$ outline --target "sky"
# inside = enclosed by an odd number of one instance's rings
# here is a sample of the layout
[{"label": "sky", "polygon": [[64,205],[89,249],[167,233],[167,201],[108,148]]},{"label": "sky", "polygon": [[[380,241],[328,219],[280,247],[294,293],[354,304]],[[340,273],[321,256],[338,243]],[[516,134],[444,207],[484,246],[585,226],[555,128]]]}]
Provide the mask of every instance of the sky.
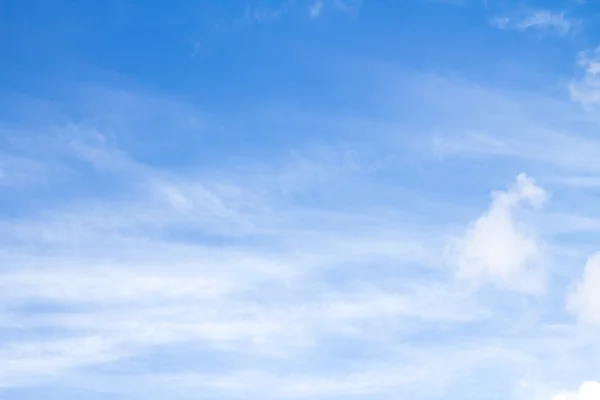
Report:
[{"label": "sky", "polygon": [[162,399],[593,400],[600,396],[600,5],[591,0],[205,0],[1,0],[0,11],[0,399]]}]

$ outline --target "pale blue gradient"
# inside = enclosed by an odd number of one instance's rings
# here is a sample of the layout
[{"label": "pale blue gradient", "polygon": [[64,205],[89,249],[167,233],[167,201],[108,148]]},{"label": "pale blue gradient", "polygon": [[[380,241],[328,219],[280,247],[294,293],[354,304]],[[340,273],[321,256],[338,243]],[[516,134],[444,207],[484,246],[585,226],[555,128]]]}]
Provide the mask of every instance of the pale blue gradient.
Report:
[{"label": "pale blue gradient", "polygon": [[600,7],[592,1],[408,0],[149,1],[133,0],[5,0],[0,3],[0,399],[495,399],[552,400],[561,392],[575,392],[584,381],[600,380],[599,300],[591,295],[576,303],[573,293],[595,293],[596,280],[583,276],[585,262],[600,248],[600,210],[597,199],[600,188],[600,80],[597,76]]}]

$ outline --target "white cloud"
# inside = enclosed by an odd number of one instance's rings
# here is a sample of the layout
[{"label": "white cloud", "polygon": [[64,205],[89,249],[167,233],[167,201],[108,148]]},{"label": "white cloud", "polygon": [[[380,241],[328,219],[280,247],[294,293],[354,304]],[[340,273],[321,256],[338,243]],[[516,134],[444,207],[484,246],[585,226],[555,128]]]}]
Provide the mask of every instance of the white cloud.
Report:
[{"label": "white cloud", "polygon": [[585,324],[595,324],[600,325],[600,252],[589,258],[584,268],[583,276],[579,282],[578,281],[569,295],[567,301],[567,309],[578,318],[579,321]]},{"label": "white cloud", "polygon": [[578,64],[583,70],[583,76],[580,78],[571,82],[569,86],[570,95],[572,100],[583,105],[584,106],[589,107],[600,104],[600,46],[594,50],[580,53],[579,57]]},{"label": "white cloud", "polygon": [[587,381],[582,384],[577,392],[562,393],[556,396],[553,400],[595,400],[600,399],[600,382],[591,381]]},{"label": "white cloud", "polygon": [[506,16],[493,18],[491,21],[492,25],[493,25],[500,29],[511,29],[523,31],[534,29],[547,32],[552,32],[558,35],[565,35],[571,31],[574,26],[574,22],[565,17],[565,13],[556,13],[545,10],[529,12],[528,14],[515,17]]},{"label": "white cloud", "polygon": [[494,193],[492,203],[488,211],[471,224],[465,235],[453,244],[458,266],[458,278],[480,281],[489,281],[518,290],[531,291],[538,291],[542,289],[543,282],[538,269],[538,263],[543,259],[543,252],[540,242],[533,233],[529,232],[520,224],[517,214],[524,203],[536,208],[541,207],[548,197],[545,191],[536,185],[532,179],[521,173],[517,178],[515,184],[507,191]]}]

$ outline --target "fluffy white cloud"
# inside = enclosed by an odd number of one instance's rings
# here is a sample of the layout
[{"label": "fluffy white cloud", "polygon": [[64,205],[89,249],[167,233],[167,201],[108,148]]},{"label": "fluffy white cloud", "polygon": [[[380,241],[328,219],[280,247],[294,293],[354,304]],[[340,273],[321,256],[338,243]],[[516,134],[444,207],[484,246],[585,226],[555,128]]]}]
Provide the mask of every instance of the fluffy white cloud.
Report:
[{"label": "fluffy white cloud", "polygon": [[567,300],[567,309],[578,318],[579,321],[586,324],[600,324],[600,251],[588,259],[584,269],[583,277],[574,287]]},{"label": "fluffy white cloud", "polygon": [[502,286],[521,291],[539,291],[543,284],[537,267],[543,256],[540,242],[533,233],[528,231],[517,219],[516,213],[525,203],[537,209],[545,202],[548,196],[544,190],[536,185],[533,180],[524,174],[520,174],[517,178],[515,184],[507,191],[494,193],[490,209],[472,223],[463,237],[454,243],[453,247],[458,265],[458,277],[465,279],[498,283]]},{"label": "fluffy white cloud", "polygon": [[577,392],[562,393],[553,398],[555,400],[595,400],[600,399],[600,382],[591,381],[587,381],[582,384]]}]

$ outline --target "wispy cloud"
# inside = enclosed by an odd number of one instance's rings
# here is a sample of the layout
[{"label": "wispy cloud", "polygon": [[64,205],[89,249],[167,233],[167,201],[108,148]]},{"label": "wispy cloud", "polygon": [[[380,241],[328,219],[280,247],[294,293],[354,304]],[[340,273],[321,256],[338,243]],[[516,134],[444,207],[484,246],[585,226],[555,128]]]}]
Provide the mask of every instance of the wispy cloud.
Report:
[{"label": "wispy cloud", "polygon": [[[92,176],[101,176],[115,184],[111,193],[99,192],[92,198],[71,193],[58,204],[49,203],[37,209],[35,217],[3,222],[1,259],[9,266],[0,273],[0,302],[10,307],[1,320],[5,332],[15,329],[35,335],[49,329],[62,332],[59,338],[31,339],[25,336],[7,335],[0,363],[1,386],[19,386],[63,379],[85,368],[140,356],[159,346],[174,346],[194,341],[202,351],[222,351],[247,357],[284,359],[319,346],[327,336],[367,343],[382,339],[391,340],[390,333],[408,334],[422,323],[450,325],[486,319],[487,313],[440,278],[428,283],[417,278],[427,270],[436,273],[430,262],[436,259],[436,230],[405,230],[391,211],[377,210],[332,211],[318,206],[302,206],[293,200],[300,194],[309,191],[361,171],[360,165],[335,151],[325,152],[325,158],[298,153],[271,167],[262,167],[262,177],[225,168],[220,174],[178,173],[140,162],[99,130],[83,123],[56,130],[53,161],[69,170],[74,162]],[[340,383],[321,384],[311,391],[320,394],[375,390],[376,383],[347,388]],[[390,282],[384,287],[379,280],[381,273],[416,277],[414,283]],[[119,116],[120,123],[129,126],[136,113]],[[376,274],[366,273],[369,268],[383,268]],[[414,263],[423,265],[424,270],[411,270]],[[335,285],[326,282],[337,275]],[[294,396],[309,389],[297,389]]]},{"label": "wispy cloud", "polygon": [[[8,98],[0,140],[0,380],[0,396],[43,390],[43,395],[76,388],[106,392],[107,398],[238,398],[487,398],[552,400],[562,389],[572,399],[585,398],[595,385],[582,383],[600,369],[600,344],[597,339],[598,287],[597,236],[600,230],[596,188],[600,176],[597,116],[561,97],[477,78],[478,72],[462,80],[439,71],[427,73],[408,69],[413,59],[397,67],[361,59],[365,54],[327,56],[327,43],[341,44],[352,34],[383,38],[398,27],[384,5],[369,6],[365,31],[352,31],[361,19],[344,25],[341,36],[305,43],[305,37],[337,30],[324,27],[328,11],[355,12],[360,2],[326,0],[315,2],[253,2],[247,9],[245,23],[275,22],[296,12],[303,22],[265,25],[243,38],[180,33],[160,37],[200,37],[204,48],[224,49],[219,66],[208,59],[200,71],[182,69],[148,89],[143,84],[172,67],[171,61],[147,69],[134,84],[121,76],[110,84],[104,76],[96,85],[52,80],[44,93],[54,101]],[[506,29],[545,29],[561,34],[573,28],[566,15],[542,14],[509,20]],[[266,57],[267,50],[254,51],[256,42],[275,46],[306,65],[286,64],[286,57]],[[451,28],[442,18],[426,30],[432,36]],[[595,78],[594,53],[582,63],[586,75]],[[408,24],[407,37],[420,35],[421,24]],[[190,84],[182,94],[170,78]],[[323,57],[304,57],[314,46]],[[327,64],[333,74],[316,73]]]},{"label": "wispy cloud", "polygon": [[316,0],[310,3],[307,8],[301,8],[306,6],[306,2],[297,3],[293,1],[281,1],[277,6],[267,6],[259,7],[247,6],[243,21],[251,21],[257,23],[261,23],[278,21],[285,17],[295,14],[301,11],[305,15],[307,9],[309,19],[314,20],[320,18],[327,11],[332,11],[345,14],[354,13],[361,8],[362,0]]},{"label": "wispy cloud", "polygon": [[[115,138],[118,133],[104,134],[99,122],[104,111],[129,132],[136,132],[140,117],[159,109],[165,119],[176,121],[180,131],[196,128],[181,121],[212,121],[192,107],[146,95],[92,90],[96,125],[86,122],[53,129],[52,162],[69,171],[71,180],[99,178],[112,185],[110,192],[92,190],[92,197],[76,192],[65,195],[60,203],[45,202],[29,216],[2,220],[0,257],[7,266],[0,274],[0,303],[7,305],[1,321],[5,339],[0,365],[3,386],[17,387],[70,380],[93,367],[123,364],[165,348],[236,358],[241,363],[216,376],[202,374],[182,361],[181,371],[168,373],[129,371],[133,375],[176,388],[201,388],[225,395],[250,392],[275,397],[374,395],[394,390],[408,393],[425,381],[440,392],[452,385],[452,379],[492,362],[527,369],[539,358],[526,346],[497,339],[501,333],[519,332],[533,335],[546,327],[531,327],[541,311],[530,305],[493,298],[484,301],[455,280],[456,271],[483,273],[491,284],[503,285],[536,262],[547,231],[529,229],[540,208],[528,213],[528,205],[541,206],[547,193],[524,174],[507,190],[496,193],[487,212],[470,224],[469,218],[484,209],[490,187],[486,182],[469,212],[444,200],[434,202],[415,189],[391,193],[388,181],[380,179],[381,168],[396,167],[382,163],[375,169],[357,147],[301,148],[280,159],[247,164],[243,170],[226,165],[201,170],[164,168],[141,161]],[[595,171],[587,162],[556,153],[544,154],[533,129],[526,136],[489,133],[492,138],[485,143],[445,135],[445,158],[477,153],[523,158],[566,171]],[[337,363],[329,345],[332,341],[375,352],[382,346],[391,349],[420,337],[414,360],[408,363],[404,352],[375,357],[356,353],[347,369],[337,366],[334,373],[295,370],[295,359],[307,360],[318,352],[321,360]],[[450,354],[431,343],[444,331],[446,343],[458,346],[457,340],[482,330],[496,333],[480,341],[477,350],[488,355],[478,359],[472,346]],[[463,232],[458,258],[445,259],[442,252],[449,232]],[[579,142],[577,138],[547,135],[565,148],[594,148],[587,141]],[[441,207],[453,218],[440,222],[420,213],[419,208],[431,210]],[[329,194],[325,204],[304,203],[307,193]],[[377,207],[343,194],[363,193],[366,186]],[[478,96],[475,103],[487,108],[485,91],[467,92]],[[371,136],[376,143],[388,144],[386,130]],[[19,156],[35,160],[38,150],[31,147]],[[464,92],[454,89],[455,101],[465,101]],[[39,337],[45,331],[62,332],[56,337]],[[506,187],[514,175],[495,186]],[[508,353],[496,352],[499,345]]]},{"label": "wispy cloud", "polygon": [[309,15],[311,19],[315,19],[319,17],[323,9],[323,2],[322,0],[318,0],[313,3],[313,4],[309,6]]},{"label": "wispy cloud", "polygon": [[510,29],[522,31],[532,30],[536,30],[544,32],[554,33],[561,36],[568,34],[576,25],[574,21],[566,17],[564,13],[558,13],[546,10],[538,10],[536,11],[531,11],[525,14],[516,16],[500,16],[496,17],[491,20],[492,25],[500,29]]},{"label": "wispy cloud", "polygon": [[[327,348],[332,341],[370,350],[399,347],[398,337],[410,341],[424,332],[449,332],[448,343],[456,343],[452,335],[468,326],[486,330],[498,324],[490,309],[495,303],[477,302],[477,295],[456,284],[453,275],[460,265],[443,260],[441,252],[449,229],[469,229],[468,218],[451,227],[414,215],[410,208],[427,204],[399,203],[401,196],[393,195],[393,209],[385,206],[389,186],[386,180],[370,182],[370,197],[379,199],[377,207],[357,205],[328,189],[331,184],[344,193],[360,192],[364,177],[377,177],[380,171],[364,165],[357,148],[301,149],[280,161],[262,162],[260,169],[248,164],[244,171],[221,165],[219,171],[175,170],[153,166],[138,159],[112,137],[86,123],[56,130],[53,163],[80,170],[115,183],[113,190],[90,197],[72,193],[59,204],[46,204],[29,217],[2,221],[1,258],[7,266],[0,275],[0,302],[8,306],[1,318],[6,340],[0,363],[1,385],[19,387],[66,381],[95,367],[123,364],[165,348],[184,348],[189,351],[239,359],[241,363],[216,376],[205,376],[183,362],[180,372],[148,373],[148,381],[161,382],[169,388],[201,388],[228,396],[249,392],[274,397],[369,395],[411,390],[430,380],[430,390],[443,391],[455,377],[489,362],[516,363],[523,351],[507,345],[508,359],[494,350],[494,344],[481,343],[477,351],[487,357],[475,357],[473,348],[462,348],[452,355],[445,353],[424,336],[410,363],[402,351],[375,358],[357,353],[345,370],[338,367],[329,375],[313,371],[296,372],[292,360],[309,358],[316,354],[334,364],[336,355]],[[513,188],[498,195],[492,213],[523,200],[539,203],[544,193],[527,178],[522,176]],[[116,94],[109,108],[114,121],[113,106],[128,104],[118,123],[131,129],[143,108],[154,109],[156,101],[144,96]],[[200,117],[195,110],[163,100],[159,109],[178,122]],[[300,201],[306,193],[328,193],[340,209]],[[521,215],[509,215],[516,230],[507,231],[521,238]],[[491,247],[479,253],[489,263],[497,255]],[[402,196],[418,200],[419,192],[404,191]],[[57,337],[39,337],[43,331],[62,332]],[[522,329],[517,321],[502,329]],[[103,109],[94,94],[95,113]],[[146,373],[135,370],[130,373],[143,379]],[[15,330],[28,335],[6,334]]]},{"label": "wispy cloud", "polygon": [[581,67],[583,73],[581,77],[573,81],[569,86],[570,95],[572,100],[586,107],[591,107],[600,103],[600,48],[590,51],[580,53],[578,63],[579,67]]}]

